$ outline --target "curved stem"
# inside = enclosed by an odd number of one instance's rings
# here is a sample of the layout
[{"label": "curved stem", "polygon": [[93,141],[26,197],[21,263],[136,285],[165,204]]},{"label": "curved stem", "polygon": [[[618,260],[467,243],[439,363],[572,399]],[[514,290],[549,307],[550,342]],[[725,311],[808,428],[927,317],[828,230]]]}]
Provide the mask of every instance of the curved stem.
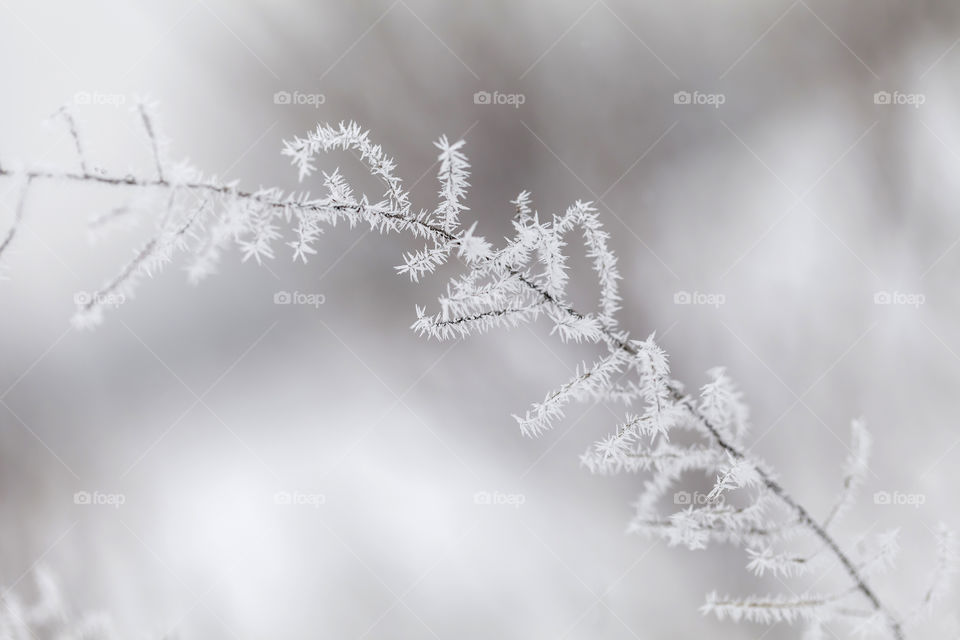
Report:
[{"label": "curved stem", "polygon": [[[0,167],[0,176],[21,175],[29,186],[31,181],[41,179],[89,182],[118,186],[181,188],[251,200],[267,206],[299,210],[304,212],[352,208],[347,205],[318,205],[307,203],[289,202],[235,189],[223,184],[207,182],[172,183],[161,175],[154,179],[138,179],[132,176],[122,177],[87,173],[56,172],[41,170],[17,172]],[[902,626],[893,614],[882,602],[852,561],[835,540],[784,487],[760,466],[754,465],[763,483],[794,515],[799,523],[809,529],[835,556],[852,581],[854,590],[859,591],[869,602],[875,611],[883,615],[891,632],[896,640],[906,640]],[[747,454],[725,439],[718,428],[698,410],[690,398],[674,385],[668,385],[674,401],[686,409],[693,418],[700,423],[716,445],[736,460],[749,460]],[[430,236],[454,243],[459,241],[459,236],[439,226],[396,211],[384,210],[377,213],[386,217],[404,221]],[[521,272],[511,268],[510,274],[540,297],[541,301],[577,319],[582,319],[585,315],[549,293]],[[609,327],[602,327],[601,333],[610,348],[624,351],[633,356],[640,355],[625,333],[619,333]],[[17,219],[23,214],[21,206]]]}]

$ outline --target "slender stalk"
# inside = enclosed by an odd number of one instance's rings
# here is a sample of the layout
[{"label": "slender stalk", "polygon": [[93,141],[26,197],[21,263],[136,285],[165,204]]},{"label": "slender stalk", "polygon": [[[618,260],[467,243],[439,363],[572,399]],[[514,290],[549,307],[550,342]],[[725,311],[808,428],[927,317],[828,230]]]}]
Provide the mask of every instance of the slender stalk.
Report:
[{"label": "slender stalk", "polygon": [[[24,180],[23,184],[18,195],[18,199],[15,206],[14,219],[7,233],[0,242],[0,255],[11,245],[16,235],[19,225],[24,216],[26,198],[32,178],[28,176]],[[6,171],[0,166],[0,175],[6,175]]]},{"label": "slender stalk", "polygon": [[[157,178],[145,179],[128,176],[32,170],[18,173],[0,166],[0,176],[18,175],[26,180],[26,185],[35,180],[55,180],[98,183],[115,186],[178,188],[251,200],[267,206],[307,212],[356,209],[361,205],[319,205],[307,203],[290,202],[236,189],[219,183],[207,182],[172,183],[160,173]],[[860,592],[869,602],[874,610],[884,616],[889,628],[896,640],[905,640],[905,635],[901,624],[889,608],[885,606],[852,561],[835,540],[786,489],[759,465],[754,465],[763,483],[793,514],[798,522],[810,530],[834,555],[853,583],[853,589]],[[671,384],[669,389],[674,401],[684,408],[709,434],[716,446],[737,460],[749,460],[748,455],[725,439],[716,426],[697,409],[691,398]],[[416,219],[402,212],[378,209],[377,214],[389,218],[403,221],[430,236],[454,243],[459,242],[459,236],[432,222]],[[547,304],[576,319],[582,319],[584,315],[552,295],[519,271],[510,270],[510,274],[540,298],[540,302]],[[633,356],[640,355],[626,334],[605,326],[600,329],[609,348],[621,350]],[[17,222],[22,216],[22,201],[17,213]],[[6,243],[0,244],[0,253],[9,240],[9,236]]]}]

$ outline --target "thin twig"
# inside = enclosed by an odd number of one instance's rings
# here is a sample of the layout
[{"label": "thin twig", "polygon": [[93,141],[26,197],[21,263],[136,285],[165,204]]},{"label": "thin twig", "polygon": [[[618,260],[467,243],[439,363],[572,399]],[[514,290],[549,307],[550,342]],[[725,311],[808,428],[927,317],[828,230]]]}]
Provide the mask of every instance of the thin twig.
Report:
[{"label": "thin twig", "polygon": [[[29,182],[37,179],[91,182],[117,186],[178,188],[225,195],[256,202],[269,207],[285,208],[302,212],[338,210],[343,211],[358,209],[364,205],[332,204],[321,205],[285,201],[235,189],[226,185],[210,182],[196,182],[172,183],[161,175],[154,179],[138,179],[133,176],[94,175],[87,173],[84,165],[84,174],[35,170],[19,173]],[[896,640],[905,640],[905,635],[901,624],[889,608],[884,605],[858,569],[836,541],[783,486],[759,465],[754,465],[763,484],[792,512],[798,523],[811,531],[834,555],[853,582],[853,588],[865,596],[875,611],[883,615]],[[672,384],[667,387],[675,402],[684,408],[705,430],[719,448],[738,461],[749,461],[747,454],[724,438],[719,429],[695,406],[690,397]],[[390,219],[402,221],[412,227],[419,227],[425,234],[454,243],[459,242],[459,237],[440,226],[418,219],[409,213],[378,208],[375,213]],[[558,299],[521,272],[511,269],[507,271],[545,303],[574,319],[582,320],[585,315]],[[610,349],[620,350],[637,357],[639,352],[625,333],[604,326],[599,329]],[[12,171],[0,167],[0,176],[15,175]],[[22,200],[17,214],[22,217]],[[0,251],[9,242],[9,237],[0,247]]]}]

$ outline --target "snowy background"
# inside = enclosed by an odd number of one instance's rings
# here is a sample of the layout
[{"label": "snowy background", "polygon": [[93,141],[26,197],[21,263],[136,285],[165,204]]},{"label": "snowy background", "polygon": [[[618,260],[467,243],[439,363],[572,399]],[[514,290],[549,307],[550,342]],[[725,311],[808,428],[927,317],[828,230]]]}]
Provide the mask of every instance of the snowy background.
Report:
[{"label": "snowy background", "polygon": [[[960,6],[950,2],[638,2],[625,0],[510,2],[230,2],[226,0],[51,2],[0,0],[0,161],[75,166],[68,137],[43,121],[65,102],[88,101],[74,108],[92,155],[110,171],[150,171],[148,146],[129,107],[137,93],[159,101],[170,154],[246,186],[296,187],[296,173],[279,154],[281,142],[326,120],[357,119],[395,156],[420,208],[435,203],[435,138],[465,136],[474,171],[470,214],[494,240],[507,234],[511,199],[526,187],[542,213],[560,211],[577,198],[595,200],[609,226],[625,277],[623,323],[641,337],[656,329],[680,379],[696,388],[709,367],[725,363],[752,403],[755,448],[814,512],[825,515],[839,486],[850,418],[864,416],[875,434],[875,455],[859,507],[843,524],[847,534],[901,527],[905,549],[897,572],[879,582],[885,597],[905,607],[918,598],[933,560],[930,529],[941,519],[958,526],[960,295],[957,290],[960,182]],[[392,272],[409,240],[341,228],[326,233],[310,266],[294,266],[285,254],[264,269],[228,257],[222,274],[193,289],[177,265],[146,286],[92,334],[69,328],[74,296],[114,274],[150,229],[133,227],[89,244],[85,221],[123,201],[120,190],[49,184],[31,194],[25,223],[0,291],[0,581],[23,588],[37,562],[55,571],[73,608],[108,610],[124,637],[243,638],[795,638],[800,630],[719,623],[695,613],[707,591],[780,591],[777,580],[751,577],[742,551],[721,547],[694,554],[623,534],[641,478],[592,476],[578,466],[577,456],[618,419],[603,406],[576,406],[558,429],[537,440],[523,439],[511,417],[561,381],[588,352],[561,345],[540,328],[498,332],[457,344],[428,343],[409,332],[414,303],[432,303],[443,278],[414,286]],[[279,291],[323,294],[322,307],[274,305]],[[121,508],[74,504],[79,491],[123,495]],[[923,496],[920,507],[873,504],[877,490]],[[359,163],[347,154],[323,161],[366,185]],[[680,291],[723,297],[721,306],[674,304]],[[521,506],[475,504],[481,491],[515,495]],[[874,304],[877,292],[914,296],[920,305]],[[521,105],[476,103],[475,92],[497,93]],[[8,181],[0,183],[3,225],[12,215]],[[296,494],[315,504],[276,505],[277,492]],[[904,101],[923,104],[876,104],[876,92]],[[297,100],[322,104],[277,104],[277,91]],[[594,299],[584,278],[579,301]]]}]

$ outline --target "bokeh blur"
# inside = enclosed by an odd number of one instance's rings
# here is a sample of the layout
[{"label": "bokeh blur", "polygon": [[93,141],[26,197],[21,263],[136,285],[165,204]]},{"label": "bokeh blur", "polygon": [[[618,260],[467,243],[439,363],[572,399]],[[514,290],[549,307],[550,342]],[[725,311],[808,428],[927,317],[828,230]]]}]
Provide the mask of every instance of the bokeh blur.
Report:
[{"label": "bokeh blur", "polygon": [[[560,211],[578,198],[598,203],[625,276],[622,321],[640,338],[656,330],[679,379],[695,390],[711,366],[726,365],[751,403],[755,450],[814,513],[826,514],[839,487],[851,419],[862,415],[875,435],[874,458],[860,504],[841,526],[848,536],[900,527],[903,549],[897,569],[877,582],[885,597],[906,610],[922,594],[933,559],[931,530],[940,519],[958,526],[958,430],[960,202],[960,5],[946,0],[828,2],[824,0],[659,3],[623,0],[317,1],[142,0],[128,3],[0,1],[0,163],[77,167],[63,123],[48,118],[69,102],[91,157],[110,173],[150,172],[149,146],[130,107],[138,94],[158,101],[169,154],[246,187],[299,188],[280,143],[322,121],[358,120],[395,158],[419,208],[436,202],[434,139],[465,137],[473,169],[469,217],[494,241],[509,233],[510,199],[528,188],[542,214]],[[542,326],[438,345],[411,334],[415,303],[430,305],[456,265],[416,286],[393,272],[411,239],[340,227],[327,231],[306,268],[281,255],[264,269],[228,254],[220,274],[192,288],[178,263],[144,286],[92,333],[70,328],[74,297],[113,276],[150,232],[149,221],[89,242],[86,222],[128,198],[124,189],[48,183],[32,191],[0,292],[0,584],[29,590],[30,571],[43,564],[57,575],[71,608],[108,611],[122,637],[246,638],[796,638],[800,628],[724,624],[696,613],[706,592],[789,592],[777,579],[752,577],[741,549],[721,547],[694,553],[623,533],[642,477],[594,477],[578,466],[578,455],[619,419],[603,405],[574,407],[560,428],[537,440],[523,439],[511,417],[563,381],[590,350],[561,344]],[[378,195],[356,158],[345,153],[320,162]],[[573,260],[577,303],[595,300],[585,259]],[[322,305],[277,305],[273,297],[281,291],[322,295]],[[922,505],[875,504],[877,491],[923,497]],[[2,229],[13,220],[10,181],[0,181]],[[947,615],[928,624],[918,637],[935,637],[953,624]],[[83,504],[83,492],[114,504]]]}]

